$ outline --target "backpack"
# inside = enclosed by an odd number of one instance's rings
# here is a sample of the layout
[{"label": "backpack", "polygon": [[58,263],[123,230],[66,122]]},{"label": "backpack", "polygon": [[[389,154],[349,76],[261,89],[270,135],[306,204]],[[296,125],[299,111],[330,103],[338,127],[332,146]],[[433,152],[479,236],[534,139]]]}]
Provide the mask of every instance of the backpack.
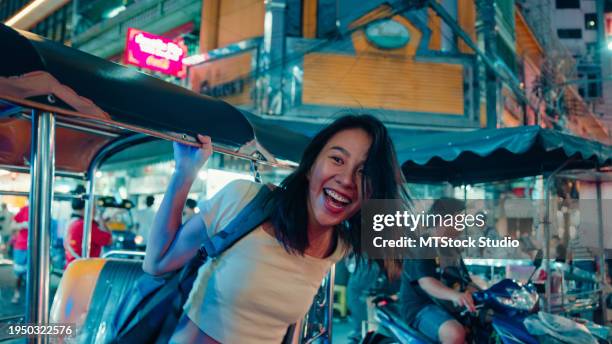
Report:
[{"label": "backpack", "polygon": [[[99,335],[92,333],[86,342],[124,343],[167,343],[172,335],[182,313],[182,308],[191,290],[199,268],[209,258],[214,259],[269,218],[273,207],[273,202],[266,202],[271,191],[269,187],[263,186],[256,195],[225,228],[206,240],[194,258],[182,268],[163,277],[141,274],[137,279],[130,292],[124,294],[120,307],[102,340]],[[87,322],[99,322],[95,315],[87,318]]]}]

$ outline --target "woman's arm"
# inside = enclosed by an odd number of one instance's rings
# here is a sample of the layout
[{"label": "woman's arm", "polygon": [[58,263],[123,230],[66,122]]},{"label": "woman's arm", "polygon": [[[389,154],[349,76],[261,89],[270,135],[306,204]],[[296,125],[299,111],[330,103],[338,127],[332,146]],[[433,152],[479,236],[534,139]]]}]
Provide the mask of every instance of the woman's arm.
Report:
[{"label": "woman's arm", "polygon": [[182,211],[189,191],[200,169],[212,153],[212,143],[210,137],[198,135],[201,144],[200,148],[191,147],[174,143],[174,153],[176,165],[175,170],[154,221],[148,239],[143,267],[144,271],[154,275],[158,275],[178,269],[194,256],[201,244],[205,234],[205,226],[200,216],[195,216],[185,224],[181,226],[182,218]]}]

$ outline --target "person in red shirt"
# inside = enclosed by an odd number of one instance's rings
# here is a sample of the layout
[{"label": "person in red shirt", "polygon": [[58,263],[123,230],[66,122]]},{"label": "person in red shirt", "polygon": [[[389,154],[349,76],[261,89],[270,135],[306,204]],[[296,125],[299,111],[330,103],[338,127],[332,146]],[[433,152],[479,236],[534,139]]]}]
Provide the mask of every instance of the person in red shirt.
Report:
[{"label": "person in red shirt", "polygon": [[[64,244],[66,259],[66,267],[74,260],[81,257],[82,253],[82,248],[84,221],[84,209],[85,203],[83,200],[75,198],[72,202],[72,207],[73,211],[72,218],[74,219],[70,224],[67,231]],[[110,244],[112,240],[112,236],[111,233],[101,228],[96,221],[93,221],[92,225],[90,257],[99,257],[101,253],[102,247]]]},{"label": "person in red shirt", "polygon": [[29,210],[29,206],[25,205],[27,206],[23,206],[13,218],[14,224],[12,227],[13,229],[17,230],[14,243],[14,249],[21,250],[27,250],[28,246],[28,232]]},{"label": "person in red shirt", "polygon": [[13,224],[11,227],[16,230],[16,231],[11,240],[11,244],[13,245],[13,267],[16,277],[16,283],[13,297],[11,303],[18,303],[20,298],[20,292],[26,276],[27,270],[27,260],[28,238],[29,207],[24,205],[13,218]]}]

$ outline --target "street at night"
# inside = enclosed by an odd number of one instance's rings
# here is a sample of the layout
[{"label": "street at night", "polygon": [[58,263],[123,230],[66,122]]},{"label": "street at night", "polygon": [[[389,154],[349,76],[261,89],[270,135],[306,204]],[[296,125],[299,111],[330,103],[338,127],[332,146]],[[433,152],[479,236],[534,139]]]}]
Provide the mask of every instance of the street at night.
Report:
[{"label": "street at night", "polygon": [[427,344],[612,343],[612,0],[0,0],[0,187],[0,343],[68,343]]}]

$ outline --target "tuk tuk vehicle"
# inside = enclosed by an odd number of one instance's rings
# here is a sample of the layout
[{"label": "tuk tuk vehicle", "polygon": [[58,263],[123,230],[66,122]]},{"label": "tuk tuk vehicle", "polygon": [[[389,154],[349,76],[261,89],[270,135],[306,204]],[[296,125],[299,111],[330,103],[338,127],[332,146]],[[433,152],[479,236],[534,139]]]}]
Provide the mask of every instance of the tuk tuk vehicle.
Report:
[{"label": "tuk tuk vehicle", "polygon": [[126,199],[119,202],[112,196],[101,197],[97,201],[97,208],[100,213],[100,218],[105,220],[104,227],[112,233],[112,242],[109,250],[137,250],[137,236],[133,229],[134,227],[134,220],[131,211],[134,207],[134,203]]},{"label": "tuk tuk vehicle", "polygon": [[[281,169],[291,169],[296,166],[309,138],[275,125],[270,125],[257,117],[219,100],[204,96],[137,71],[93,56],[45,39],[28,32],[16,30],[0,24],[0,40],[11,49],[11,54],[0,55],[0,168],[11,171],[29,173],[31,177],[30,191],[22,196],[28,196],[30,205],[26,311],[24,317],[2,320],[35,324],[72,323],[80,331],[86,327],[95,332],[89,341],[96,342],[96,335],[103,332],[108,320],[117,310],[119,302],[115,302],[143,272],[140,259],[114,259],[112,254],[104,258],[89,258],[94,204],[96,200],[95,177],[102,163],[129,147],[157,140],[172,141],[195,146],[199,132],[211,136],[216,152],[243,159],[250,162],[255,181],[260,182],[258,167],[263,165]],[[73,262],[64,273],[52,306],[49,298],[50,252],[49,234],[51,201],[58,197],[83,197],[86,201],[84,220],[82,259]],[[324,280],[309,315],[289,329],[286,338],[286,343],[330,342],[333,298],[333,269]],[[75,178],[86,183],[86,193],[81,195],[54,194],[53,185],[55,176]],[[29,337],[28,342],[45,343],[48,337]],[[143,253],[121,250],[118,256]]]}]

